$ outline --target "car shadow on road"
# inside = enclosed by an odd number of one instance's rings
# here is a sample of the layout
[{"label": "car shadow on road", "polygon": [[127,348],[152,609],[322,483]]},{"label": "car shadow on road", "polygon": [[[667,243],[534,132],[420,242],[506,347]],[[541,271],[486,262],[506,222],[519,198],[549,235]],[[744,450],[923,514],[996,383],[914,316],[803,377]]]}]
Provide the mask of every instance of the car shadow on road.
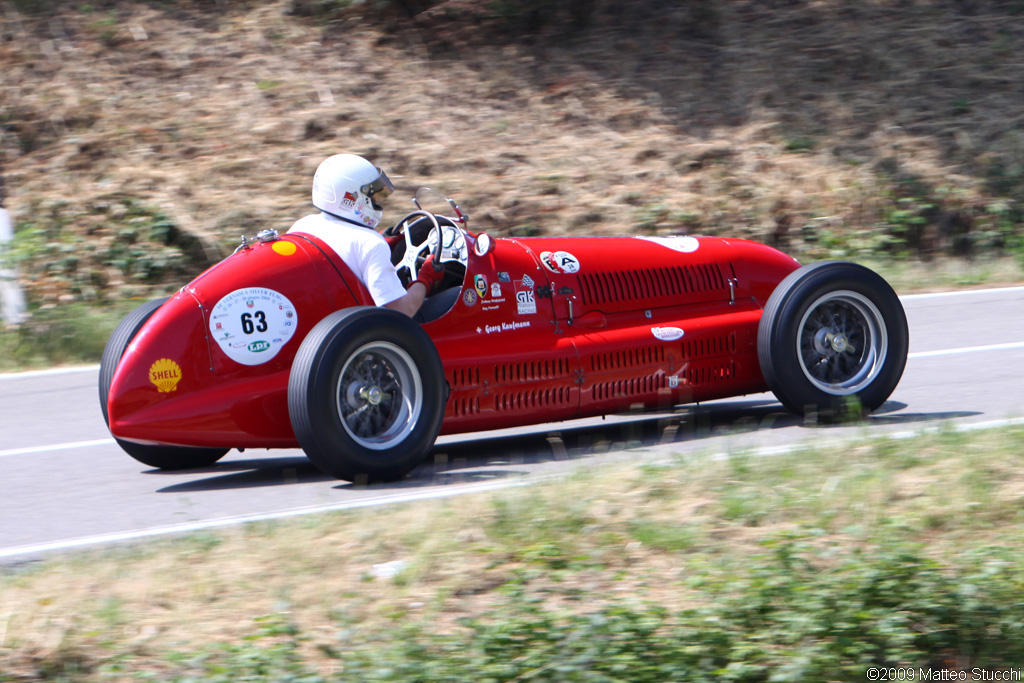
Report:
[{"label": "car shadow on road", "polygon": [[[860,423],[816,424],[787,411],[774,400],[727,401],[683,407],[672,413],[638,414],[580,426],[573,423],[523,433],[468,435],[436,445],[428,459],[405,478],[397,482],[366,485],[339,482],[334,488],[341,490],[394,490],[458,484],[462,485],[528,475],[529,467],[537,464],[582,459],[616,451],[647,448],[667,444],[698,444],[713,438],[790,428],[831,430],[846,428],[920,424],[974,416],[979,412],[906,413],[906,404],[890,401]],[[336,481],[321,472],[303,455],[291,457],[228,459],[208,469],[171,472],[153,470],[146,473],[162,476],[191,475],[208,472],[211,476],[180,482],[157,490],[162,493],[177,493],[329,482]]]}]

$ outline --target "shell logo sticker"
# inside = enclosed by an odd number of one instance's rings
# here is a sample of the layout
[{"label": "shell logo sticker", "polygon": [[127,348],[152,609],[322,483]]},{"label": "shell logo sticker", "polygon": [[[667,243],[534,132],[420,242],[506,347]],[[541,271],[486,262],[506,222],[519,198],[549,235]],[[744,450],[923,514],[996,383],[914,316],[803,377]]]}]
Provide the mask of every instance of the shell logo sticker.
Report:
[{"label": "shell logo sticker", "polygon": [[652,327],[651,331],[654,337],[663,341],[674,341],[682,338],[685,334],[683,330],[677,327]]},{"label": "shell logo sticker", "polygon": [[163,358],[154,362],[150,368],[149,373],[149,379],[158,389],[159,393],[169,393],[175,391],[182,376],[182,372],[180,367],[174,360]]},{"label": "shell logo sticker", "polygon": [[544,266],[551,272],[561,274],[573,274],[579,272],[580,268],[580,262],[575,256],[568,252],[561,251],[555,252],[542,252],[539,257]]}]

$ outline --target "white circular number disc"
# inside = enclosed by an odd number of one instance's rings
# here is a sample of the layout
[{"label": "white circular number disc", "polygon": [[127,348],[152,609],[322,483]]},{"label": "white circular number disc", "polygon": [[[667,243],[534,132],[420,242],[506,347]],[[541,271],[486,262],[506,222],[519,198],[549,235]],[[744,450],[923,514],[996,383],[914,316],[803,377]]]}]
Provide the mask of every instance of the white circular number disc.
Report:
[{"label": "white circular number disc", "polygon": [[210,335],[229,358],[243,365],[255,366],[270,361],[291,338],[298,326],[298,317],[294,306],[285,296],[273,290],[262,288],[247,288],[234,291],[222,298],[213,308],[210,317]]}]

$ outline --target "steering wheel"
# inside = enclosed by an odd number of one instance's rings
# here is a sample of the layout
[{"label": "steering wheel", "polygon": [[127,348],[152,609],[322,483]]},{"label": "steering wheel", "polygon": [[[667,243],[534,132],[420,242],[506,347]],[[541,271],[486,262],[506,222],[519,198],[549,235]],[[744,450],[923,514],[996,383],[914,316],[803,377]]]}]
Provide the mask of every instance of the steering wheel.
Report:
[{"label": "steering wheel", "polygon": [[[394,264],[395,269],[403,283],[407,284],[416,279],[420,268],[433,247],[433,266],[436,271],[442,270],[444,266],[441,262],[442,242],[443,244],[441,228],[435,216],[427,211],[419,210],[410,213],[384,233],[388,236],[396,236],[400,235],[404,236],[405,248],[401,260]],[[428,220],[436,235],[432,246],[429,237],[430,233],[418,244],[414,242],[412,231],[408,229],[411,225],[424,219]],[[407,269],[407,273],[402,273],[403,269]],[[401,277],[407,274],[409,279]]]},{"label": "steering wheel", "polygon": [[468,253],[463,232],[448,218],[420,210],[409,214],[393,226],[384,231],[386,237],[403,236],[403,241],[394,246],[392,252],[392,262],[401,281],[406,286],[416,278],[428,254],[434,254],[433,266],[440,271],[443,267],[448,271],[445,277],[446,286],[452,286],[463,279]]}]

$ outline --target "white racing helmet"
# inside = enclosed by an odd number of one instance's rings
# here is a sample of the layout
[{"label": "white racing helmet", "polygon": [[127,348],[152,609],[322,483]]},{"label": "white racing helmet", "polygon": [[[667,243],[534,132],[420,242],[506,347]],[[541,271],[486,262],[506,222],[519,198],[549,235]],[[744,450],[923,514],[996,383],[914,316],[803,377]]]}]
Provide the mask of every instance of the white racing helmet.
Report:
[{"label": "white racing helmet", "polygon": [[325,159],[319,166],[314,177],[312,191],[312,202],[315,207],[327,213],[351,222],[371,228],[376,228],[382,219],[383,211],[379,203],[394,191],[394,186],[383,171],[360,156],[349,154],[338,154]]}]

